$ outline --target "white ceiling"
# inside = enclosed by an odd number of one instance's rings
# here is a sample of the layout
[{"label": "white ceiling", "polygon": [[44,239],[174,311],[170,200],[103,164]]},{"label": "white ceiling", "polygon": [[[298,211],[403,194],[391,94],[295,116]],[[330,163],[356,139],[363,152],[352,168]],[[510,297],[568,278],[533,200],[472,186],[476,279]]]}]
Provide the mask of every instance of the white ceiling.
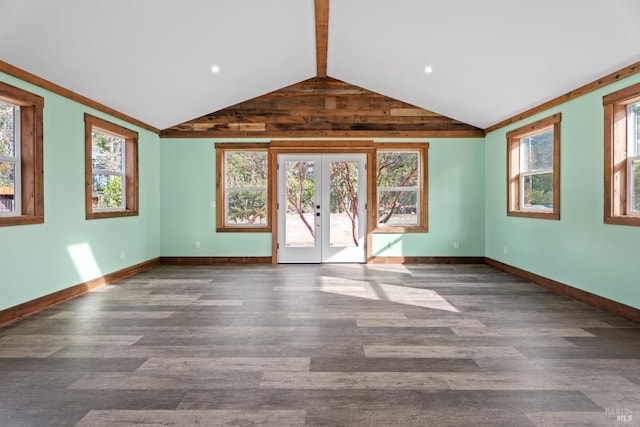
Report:
[{"label": "white ceiling", "polygon": [[[315,56],[314,0],[0,0],[0,59],[161,129],[171,126],[313,77],[316,73]],[[328,75],[335,78],[485,129],[489,126],[640,60],[640,0],[332,0],[330,6]],[[209,70],[216,63],[223,71],[214,75]],[[435,69],[429,76],[422,71],[427,64]]]}]

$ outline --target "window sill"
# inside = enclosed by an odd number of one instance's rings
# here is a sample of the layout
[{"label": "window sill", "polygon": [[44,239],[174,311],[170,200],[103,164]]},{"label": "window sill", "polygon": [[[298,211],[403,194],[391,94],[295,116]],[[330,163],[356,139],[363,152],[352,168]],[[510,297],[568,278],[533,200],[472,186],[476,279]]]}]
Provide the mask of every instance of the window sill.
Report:
[{"label": "window sill", "polygon": [[267,233],[272,231],[271,227],[267,226],[261,227],[237,226],[237,227],[230,226],[225,227],[217,227],[215,232],[253,232],[257,233],[259,232],[263,232]]},{"label": "window sill", "polygon": [[604,217],[604,224],[617,225],[636,226],[640,226],[640,217],[632,216],[614,216],[616,217],[609,216]]},{"label": "window sill", "polygon": [[424,233],[428,232],[428,227],[416,226],[386,226],[384,227],[377,227],[372,231],[375,233]]},{"label": "window sill", "polygon": [[86,215],[86,219],[89,220],[97,219],[110,218],[125,217],[138,216],[139,214],[137,210],[124,210],[122,211],[116,211],[94,212],[88,212]]},{"label": "window sill", "polygon": [[540,219],[553,220],[560,220],[560,214],[552,212],[530,211],[508,211],[507,216],[515,217],[528,218]]},{"label": "window sill", "polygon": [[21,216],[16,216],[0,217],[0,227],[5,226],[30,225],[33,224],[40,224],[44,223],[44,216],[40,216],[20,215]]}]

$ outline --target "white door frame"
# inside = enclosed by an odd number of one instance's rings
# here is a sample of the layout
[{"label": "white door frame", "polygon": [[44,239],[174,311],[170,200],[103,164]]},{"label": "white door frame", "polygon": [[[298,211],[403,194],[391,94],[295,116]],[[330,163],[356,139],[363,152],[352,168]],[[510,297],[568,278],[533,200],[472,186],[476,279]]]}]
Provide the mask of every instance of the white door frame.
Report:
[{"label": "white door frame", "polygon": [[[367,154],[361,153],[298,153],[294,154],[278,154],[276,159],[277,169],[277,183],[276,187],[277,199],[277,258],[279,263],[310,263],[339,262],[362,263],[366,262],[367,252],[366,248],[367,242],[367,173],[366,168]],[[312,226],[315,232],[313,247],[290,247],[286,242],[286,205],[285,193],[286,161],[312,161],[317,165],[314,169],[314,213]],[[351,246],[335,246],[330,244],[331,232],[331,219],[329,210],[331,181],[328,171],[330,163],[339,161],[358,162],[358,187],[357,191],[358,207],[357,230],[357,245]]]}]

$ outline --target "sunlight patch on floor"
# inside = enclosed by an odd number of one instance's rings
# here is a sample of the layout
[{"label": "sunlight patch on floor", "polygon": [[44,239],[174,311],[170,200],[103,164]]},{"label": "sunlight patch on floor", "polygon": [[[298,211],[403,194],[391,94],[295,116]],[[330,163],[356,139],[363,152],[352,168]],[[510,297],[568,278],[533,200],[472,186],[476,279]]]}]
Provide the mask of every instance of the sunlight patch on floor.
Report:
[{"label": "sunlight patch on floor", "polygon": [[337,280],[334,278],[324,276],[320,278],[321,282],[320,290],[323,292],[378,301],[386,301],[401,304],[453,312],[458,312],[457,309],[435,291],[428,289],[423,289],[411,288],[403,286],[383,284],[372,284],[365,281],[360,281],[344,279]]}]

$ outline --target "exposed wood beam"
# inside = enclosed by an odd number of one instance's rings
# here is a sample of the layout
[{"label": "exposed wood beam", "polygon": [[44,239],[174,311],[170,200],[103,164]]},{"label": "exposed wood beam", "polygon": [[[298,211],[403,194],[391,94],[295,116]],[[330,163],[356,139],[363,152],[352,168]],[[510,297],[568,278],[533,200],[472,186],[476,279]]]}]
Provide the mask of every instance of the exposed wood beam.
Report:
[{"label": "exposed wood beam", "polygon": [[327,62],[328,40],[329,3],[329,0],[315,0],[315,15],[316,37],[316,44],[317,76],[320,77],[327,77]]}]

